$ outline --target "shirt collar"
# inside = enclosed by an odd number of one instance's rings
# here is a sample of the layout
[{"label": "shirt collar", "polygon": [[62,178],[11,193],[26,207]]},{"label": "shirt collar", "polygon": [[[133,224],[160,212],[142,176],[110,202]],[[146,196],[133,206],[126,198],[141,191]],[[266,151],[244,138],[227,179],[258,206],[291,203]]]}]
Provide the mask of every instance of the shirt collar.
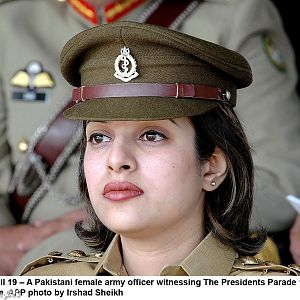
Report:
[{"label": "shirt collar", "polygon": [[128,275],[123,264],[122,255],[120,236],[116,234],[113,239],[103,256],[102,259],[95,268],[94,275],[96,275],[100,273],[108,273],[114,276],[124,276]]},{"label": "shirt collar", "polygon": [[[168,266],[164,267],[160,275],[169,276],[177,275],[202,276],[224,276],[229,275],[236,257],[235,251],[230,247],[223,244],[215,238],[213,234],[209,233],[191,253],[184,259],[180,265]],[[115,235],[111,243],[104,254],[102,259],[95,268],[95,276],[99,273],[105,273],[107,272],[112,275],[117,275],[126,276],[127,274],[122,259],[122,255],[121,244],[119,235]]]},{"label": "shirt collar", "polygon": [[162,270],[161,275],[183,275],[182,272],[186,275],[193,276],[218,276],[216,275],[223,276],[229,275],[235,260],[236,256],[236,252],[230,247],[223,244],[215,238],[213,234],[209,233],[199,244],[183,261],[179,266],[167,266]]}]

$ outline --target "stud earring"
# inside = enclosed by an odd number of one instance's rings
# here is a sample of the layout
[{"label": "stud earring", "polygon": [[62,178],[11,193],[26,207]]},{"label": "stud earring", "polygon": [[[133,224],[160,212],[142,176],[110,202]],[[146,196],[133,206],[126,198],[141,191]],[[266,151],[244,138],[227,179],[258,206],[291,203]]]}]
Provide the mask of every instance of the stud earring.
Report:
[{"label": "stud earring", "polygon": [[211,186],[216,186],[216,181],[213,180],[211,183]]}]

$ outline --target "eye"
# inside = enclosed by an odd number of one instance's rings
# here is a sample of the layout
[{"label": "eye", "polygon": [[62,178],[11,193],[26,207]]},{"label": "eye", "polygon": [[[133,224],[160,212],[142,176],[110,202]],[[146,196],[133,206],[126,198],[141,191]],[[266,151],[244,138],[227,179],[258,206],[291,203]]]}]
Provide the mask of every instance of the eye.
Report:
[{"label": "eye", "polygon": [[150,130],[141,135],[140,140],[144,141],[153,142],[157,142],[166,139],[166,136],[163,134],[154,130]]},{"label": "eye", "polygon": [[94,133],[92,134],[91,134],[88,140],[93,144],[100,144],[104,143],[112,141],[111,140],[111,138],[103,134],[99,133]]}]

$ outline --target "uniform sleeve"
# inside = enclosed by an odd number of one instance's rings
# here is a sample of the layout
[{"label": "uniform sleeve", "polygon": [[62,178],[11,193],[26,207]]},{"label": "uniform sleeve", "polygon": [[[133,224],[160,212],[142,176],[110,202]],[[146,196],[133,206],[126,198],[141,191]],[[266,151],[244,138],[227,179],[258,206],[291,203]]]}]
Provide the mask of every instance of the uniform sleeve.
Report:
[{"label": "uniform sleeve", "polygon": [[[15,224],[15,220],[12,215],[8,207],[8,191],[7,193],[10,178],[11,176],[11,170],[10,153],[8,144],[7,140],[6,111],[5,95],[4,90],[2,86],[2,78],[1,69],[2,61],[4,58],[3,47],[0,51],[0,226],[6,226]],[[3,42],[2,37],[0,37],[0,44],[3,45],[2,42]]]},{"label": "uniform sleeve", "polygon": [[295,69],[294,54],[283,27],[278,13],[273,5],[268,0],[245,0],[243,1],[234,1],[239,3],[232,19],[232,27],[227,36],[228,46],[244,55],[250,63],[253,73],[253,83],[250,87],[239,91],[238,96],[237,112],[243,124],[252,148],[255,167],[256,188],[252,222],[252,229],[263,225],[270,233],[286,229],[291,225],[295,217],[295,210],[287,203],[286,194],[300,195],[300,102],[295,89],[297,77]]}]

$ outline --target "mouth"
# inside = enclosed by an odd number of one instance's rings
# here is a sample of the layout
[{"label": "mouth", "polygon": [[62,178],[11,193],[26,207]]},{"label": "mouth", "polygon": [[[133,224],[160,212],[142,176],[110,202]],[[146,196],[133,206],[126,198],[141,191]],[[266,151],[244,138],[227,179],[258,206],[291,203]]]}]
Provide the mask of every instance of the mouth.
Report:
[{"label": "mouth", "polygon": [[112,182],[105,185],[103,192],[103,196],[108,199],[114,201],[118,201],[131,199],[140,196],[145,192],[137,186],[129,182],[123,181],[125,182]]}]

